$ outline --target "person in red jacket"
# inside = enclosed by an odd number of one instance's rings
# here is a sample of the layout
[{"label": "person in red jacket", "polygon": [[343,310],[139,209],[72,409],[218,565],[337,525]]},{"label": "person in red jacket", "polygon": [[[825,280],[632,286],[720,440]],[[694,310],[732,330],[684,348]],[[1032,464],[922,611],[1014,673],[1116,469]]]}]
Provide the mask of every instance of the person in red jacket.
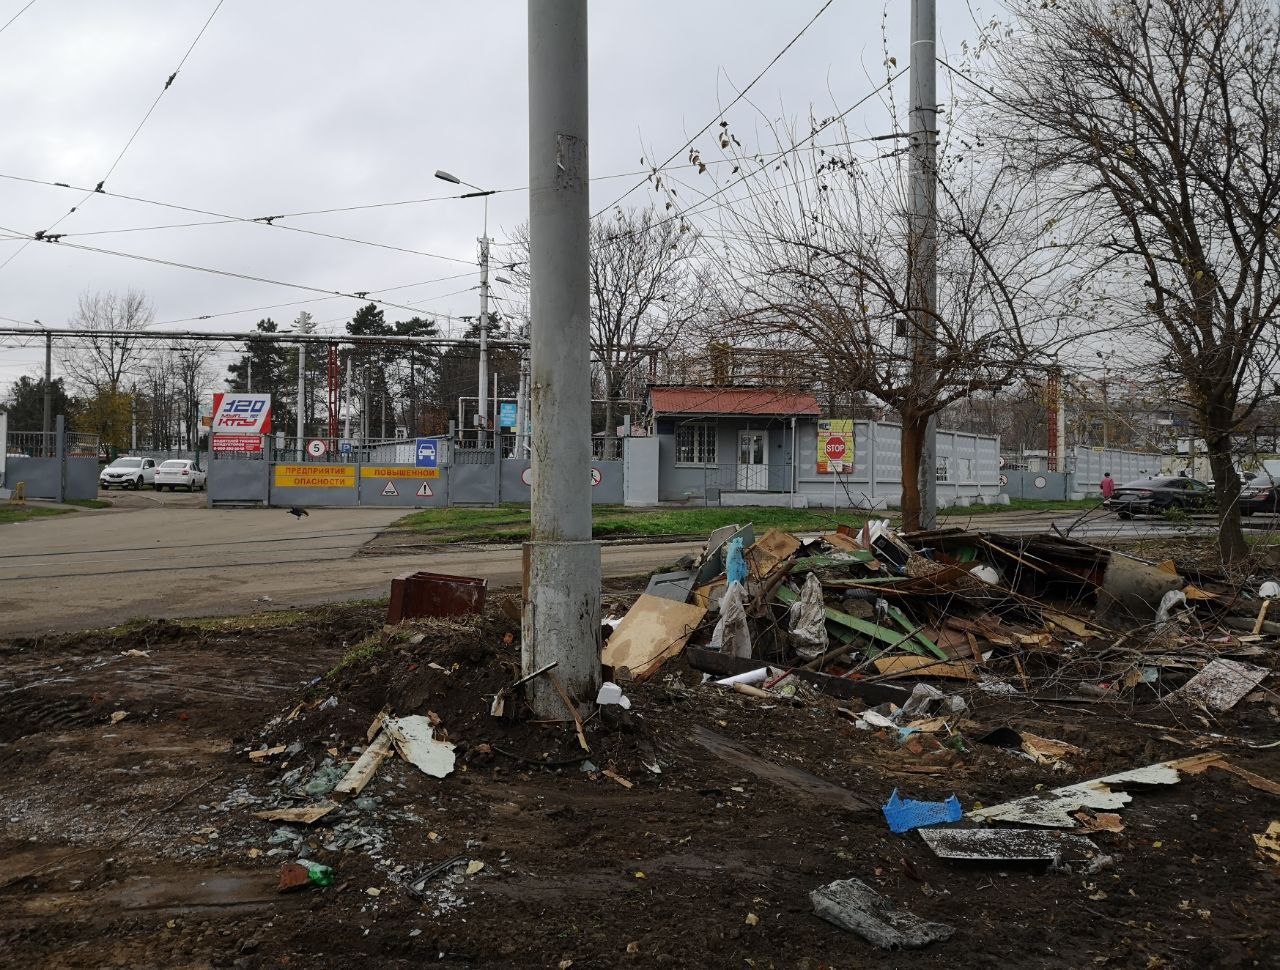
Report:
[{"label": "person in red jacket", "polygon": [[1105,472],[1102,480],[1100,484],[1102,496],[1105,502],[1109,503],[1113,495],[1115,488],[1115,484],[1109,472]]}]

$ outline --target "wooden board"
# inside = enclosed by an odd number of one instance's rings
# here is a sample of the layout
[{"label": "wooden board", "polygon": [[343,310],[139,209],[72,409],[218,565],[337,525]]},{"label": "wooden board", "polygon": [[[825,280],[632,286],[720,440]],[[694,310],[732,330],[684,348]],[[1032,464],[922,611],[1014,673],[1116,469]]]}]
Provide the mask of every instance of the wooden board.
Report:
[{"label": "wooden board", "polygon": [[969,680],[978,680],[972,664],[964,661],[940,661],[932,658],[913,655],[878,656],[874,661],[875,667],[881,674],[889,676],[936,677]]},{"label": "wooden board", "polygon": [[707,611],[702,606],[680,603],[643,593],[606,642],[601,659],[603,664],[614,668],[627,667],[636,681],[647,679],[668,659],[679,654],[684,648],[690,636],[703,620]]},{"label": "wooden board", "polygon": [[272,821],[276,821],[306,824],[312,824],[339,806],[333,802],[327,801],[311,805],[254,812],[254,817]]},{"label": "wooden board", "polygon": [[391,737],[385,732],[380,732],[334,789],[331,797],[336,801],[343,801],[359,794],[374,777],[383,761],[390,755],[393,749]]},{"label": "wooden board", "polygon": [[792,535],[775,528],[769,528],[746,553],[746,558],[752,574],[756,579],[762,579],[769,575],[779,563],[799,550],[802,543]]}]

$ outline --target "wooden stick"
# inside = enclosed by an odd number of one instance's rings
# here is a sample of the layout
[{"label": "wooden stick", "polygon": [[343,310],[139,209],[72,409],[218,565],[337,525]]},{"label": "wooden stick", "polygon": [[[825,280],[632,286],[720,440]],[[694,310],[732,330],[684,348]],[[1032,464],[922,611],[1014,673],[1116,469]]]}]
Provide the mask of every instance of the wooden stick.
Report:
[{"label": "wooden stick", "polygon": [[582,749],[589,753],[590,749],[584,733],[582,719],[575,705],[557,675],[553,671],[548,671],[547,676],[568,710],[574,722],[579,743]]},{"label": "wooden stick", "polygon": [[1252,630],[1252,635],[1260,635],[1272,600],[1268,598],[1263,600]]}]

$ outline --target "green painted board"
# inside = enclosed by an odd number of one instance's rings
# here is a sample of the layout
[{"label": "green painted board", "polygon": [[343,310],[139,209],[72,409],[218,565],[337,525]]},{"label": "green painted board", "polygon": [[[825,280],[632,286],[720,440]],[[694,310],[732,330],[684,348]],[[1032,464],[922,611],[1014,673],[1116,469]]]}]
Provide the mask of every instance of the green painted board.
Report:
[{"label": "green painted board", "polygon": [[896,606],[890,606],[888,611],[891,618],[901,626],[904,632],[913,634],[916,641],[940,659],[945,660],[951,659],[939,646],[934,643],[923,633],[922,629],[914,624]]},{"label": "green painted board", "polygon": [[[923,650],[909,639],[904,640],[902,634],[895,631],[855,617],[830,607],[825,607],[826,620],[863,634],[884,644],[898,646],[916,655],[925,656]],[[799,596],[785,586],[780,586],[775,595],[776,599],[788,605],[798,600]]]}]

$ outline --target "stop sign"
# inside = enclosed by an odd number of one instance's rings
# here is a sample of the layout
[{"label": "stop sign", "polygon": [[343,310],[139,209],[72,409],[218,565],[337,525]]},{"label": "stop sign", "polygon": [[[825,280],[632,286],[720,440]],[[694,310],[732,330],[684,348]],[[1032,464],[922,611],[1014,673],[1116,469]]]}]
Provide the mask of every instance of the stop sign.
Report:
[{"label": "stop sign", "polygon": [[846,445],[843,437],[836,436],[832,436],[827,439],[824,450],[827,458],[832,461],[838,461],[843,459],[846,453]]}]

